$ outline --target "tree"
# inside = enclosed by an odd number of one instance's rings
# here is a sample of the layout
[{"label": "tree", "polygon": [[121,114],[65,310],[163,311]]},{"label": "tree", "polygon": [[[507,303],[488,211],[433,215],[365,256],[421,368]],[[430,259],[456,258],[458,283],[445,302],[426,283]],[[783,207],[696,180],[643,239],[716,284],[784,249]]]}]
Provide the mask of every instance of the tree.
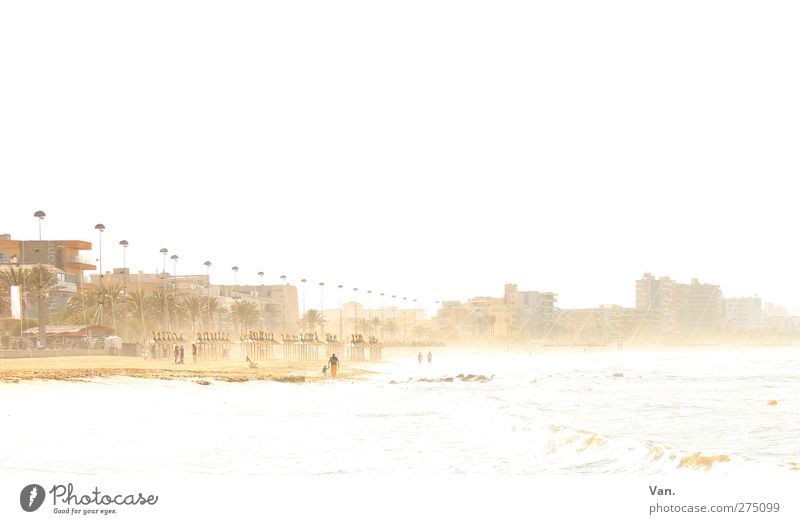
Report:
[{"label": "tree", "polygon": [[157,324],[158,314],[154,309],[148,295],[139,291],[135,291],[127,294],[126,311],[141,336],[141,340],[147,340],[149,332],[154,330]]},{"label": "tree", "polygon": [[102,306],[104,312],[102,324],[116,326],[117,322],[121,322],[126,312],[126,303],[123,296],[123,292],[120,286],[116,285],[99,289],[85,289],[70,297],[60,317],[62,321],[72,324],[89,324],[100,323],[100,310]]},{"label": "tree", "polygon": [[215,314],[219,318],[220,315],[224,313],[224,308],[217,297],[204,297],[202,300],[202,309],[204,317],[205,328],[208,332],[212,330],[213,321]]},{"label": "tree", "polygon": [[251,302],[241,301],[237,300],[231,307],[230,314],[230,319],[234,326],[238,325],[240,333],[251,329],[251,327],[258,324],[260,317],[258,306]]},{"label": "tree", "polygon": [[317,325],[323,323],[323,316],[321,312],[315,309],[308,309],[305,314],[300,320],[301,325],[308,331],[314,331]]},{"label": "tree", "polygon": [[202,317],[203,309],[203,303],[198,297],[193,295],[194,296],[185,296],[179,301],[178,308],[184,313],[181,315],[190,321],[192,333],[195,333]]},{"label": "tree", "polygon": [[[0,272],[0,285],[3,297],[8,297],[10,287],[19,285],[22,296],[21,311],[23,319],[27,310],[27,301],[39,301],[40,297],[46,302],[52,292],[57,291],[60,287],[56,274],[47,267],[38,265],[30,268],[16,267],[12,266]],[[9,308],[10,304],[6,301],[6,305],[1,307]]]},{"label": "tree", "polygon": [[391,339],[398,332],[398,327],[395,321],[391,320],[386,320],[383,324],[382,328],[384,333],[388,334]]},{"label": "tree", "polygon": [[373,319],[369,319],[367,325],[370,329],[373,335],[377,335],[377,331],[381,324],[380,318],[376,317],[371,318]]}]

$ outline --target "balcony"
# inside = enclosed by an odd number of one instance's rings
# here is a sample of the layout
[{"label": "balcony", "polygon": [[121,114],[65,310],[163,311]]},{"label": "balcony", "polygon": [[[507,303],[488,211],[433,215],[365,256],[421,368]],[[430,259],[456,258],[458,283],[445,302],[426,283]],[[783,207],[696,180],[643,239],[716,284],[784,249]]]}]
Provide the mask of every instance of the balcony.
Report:
[{"label": "balcony", "polygon": [[65,263],[65,267],[68,267],[72,269],[85,270],[95,270],[96,268],[93,262],[89,259],[85,257],[76,255],[68,258]]}]

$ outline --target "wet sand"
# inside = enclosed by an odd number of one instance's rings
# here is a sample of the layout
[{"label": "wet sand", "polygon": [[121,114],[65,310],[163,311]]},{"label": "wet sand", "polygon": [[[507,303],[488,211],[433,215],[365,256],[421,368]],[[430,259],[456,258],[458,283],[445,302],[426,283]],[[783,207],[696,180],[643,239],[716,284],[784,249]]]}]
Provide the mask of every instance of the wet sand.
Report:
[{"label": "wet sand", "polygon": [[[0,359],[0,382],[17,382],[23,380],[65,380],[81,381],[101,377],[123,376],[140,378],[169,380],[180,379],[194,380],[200,383],[207,380],[217,380],[231,382],[243,382],[253,380],[267,380],[296,383],[310,382],[323,380],[321,371],[325,361],[295,361],[273,360],[257,362],[258,368],[250,368],[246,362],[230,360],[177,364],[164,360],[144,360],[140,357],[94,356],[73,356],[69,357],[56,357]],[[370,362],[353,363],[343,362],[337,379],[344,380],[357,379],[369,372]]]}]

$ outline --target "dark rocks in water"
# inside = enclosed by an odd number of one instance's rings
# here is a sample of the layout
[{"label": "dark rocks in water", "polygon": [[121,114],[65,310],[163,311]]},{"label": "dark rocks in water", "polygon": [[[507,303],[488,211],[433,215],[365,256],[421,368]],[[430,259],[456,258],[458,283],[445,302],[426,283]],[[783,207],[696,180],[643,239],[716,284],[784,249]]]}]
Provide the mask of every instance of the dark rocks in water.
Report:
[{"label": "dark rocks in water", "polygon": [[197,380],[194,382],[198,384],[204,386],[211,385],[211,382],[210,382],[206,380]]},{"label": "dark rocks in water", "polygon": [[392,380],[388,383],[391,384],[400,384],[397,381],[393,380]]},{"label": "dark rocks in water", "polygon": [[460,374],[455,377],[445,377],[436,379],[428,378],[420,378],[416,379],[416,382],[427,382],[425,383],[441,382],[452,383],[457,378],[464,382],[477,382],[484,383],[492,380],[494,376],[488,377],[482,375],[478,375],[470,374],[468,375]]},{"label": "dark rocks in water", "polygon": [[624,376],[623,373],[614,373],[613,376],[615,378],[622,378]]},{"label": "dark rocks in water", "polygon": [[477,375],[469,374],[471,375],[462,376],[460,380],[467,382],[477,382],[484,383],[492,380],[494,376],[488,377],[481,375]]},{"label": "dark rocks in water", "polygon": [[286,377],[281,377],[273,379],[279,382],[294,383],[304,383],[305,381],[305,377],[303,376],[284,376]]}]

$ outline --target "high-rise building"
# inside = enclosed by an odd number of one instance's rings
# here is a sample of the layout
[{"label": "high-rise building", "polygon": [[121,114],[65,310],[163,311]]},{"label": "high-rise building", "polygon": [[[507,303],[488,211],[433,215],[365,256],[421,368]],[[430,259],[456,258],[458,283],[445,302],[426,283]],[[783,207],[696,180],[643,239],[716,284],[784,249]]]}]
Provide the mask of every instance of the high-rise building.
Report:
[{"label": "high-rise building", "polygon": [[757,296],[753,297],[725,298],[725,308],[726,328],[733,330],[753,330],[762,328],[764,321],[764,312],[762,306],[762,302],[760,297]]},{"label": "high-rise building", "polygon": [[517,285],[512,283],[504,286],[504,304],[509,309],[511,316],[511,330],[513,335],[523,336],[541,337],[550,332],[556,320],[556,309],[557,295],[552,292],[526,291],[519,291]]}]

